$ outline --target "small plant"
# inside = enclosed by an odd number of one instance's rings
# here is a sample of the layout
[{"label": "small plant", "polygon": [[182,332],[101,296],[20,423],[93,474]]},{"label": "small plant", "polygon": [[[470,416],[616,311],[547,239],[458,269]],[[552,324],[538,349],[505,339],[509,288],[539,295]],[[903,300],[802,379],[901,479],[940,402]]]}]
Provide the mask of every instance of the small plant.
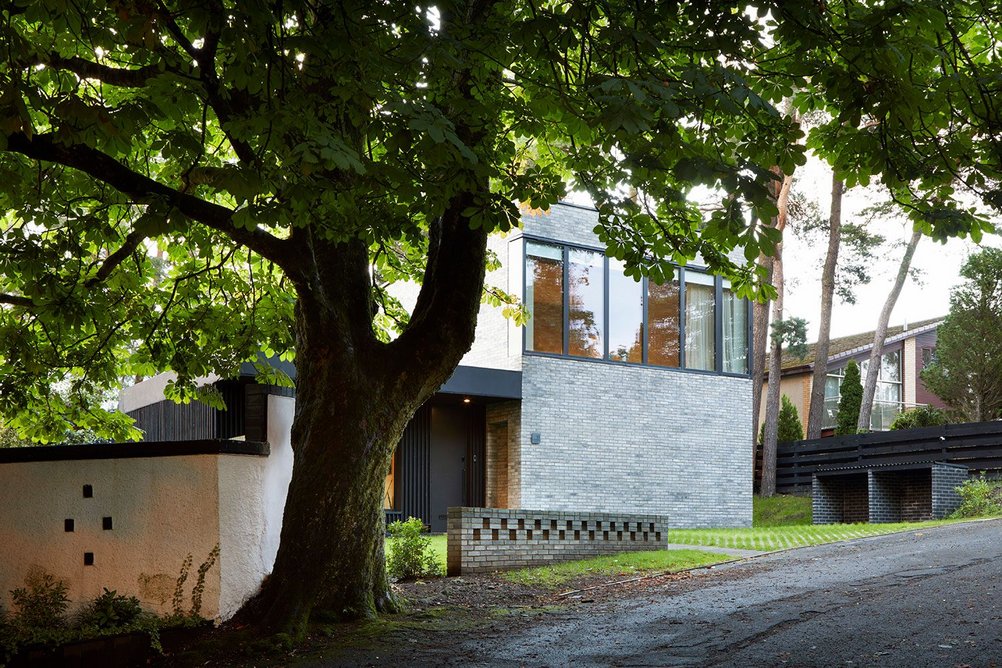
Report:
[{"label": "small plant", "polygon": [[187,619],[201,621],[200,615],[205,587],[205,580],[208,572],[216,562],[221,551],[218,543],[210,552],[207,558],[197,569],[197,577],[191,593],[191,604],[188,611],[184,611],[184,586],[189,576],[190,570],[193,563],[193,558],[191,554],[187,555],[182,564],[180,572],[175,584],[174,592],[172,598],[172,613],[168,618],[173,623],[182,622]]},{"label": "small plant", "polygon": [[12,620],[14,625],[22,628],[53,629],[62,627],[65,621],[64,617],[69,601],[67,596],[68,584],[37,565],[29,568],[24,580],[25,586],[11,590],[12,601],[17,610]]},{"label": "small plant", "polygon": [[387,526],[392,542],[387,561],[387,568],[390,576],[398,580],[412,579],[421,577],[442,575],[441,568],[431,549],[431,541],[424,531],[424,525],[420,519],[412,517],[404,521],[396,521]]},{"label": "small plant", "polygon": [[1002,515],[1002,481],[990,480],[981,477],[967,480],[956,489],[962,500],[960,507],[951,515],[955,518],[966,518]]},{"label": "small plant", "polygon": [[131,626],[143,613],[143,609],[138,599],[133,596],[120,595],[116,592],[104,588],[103,593],[84,609],[77,618],[77,625],[82,628],[94,628],[103,630]]},{"label": "small plant", "polygon": [[910,410],[900,413],[894,420],[890,426],[890,430],[897,430],[917,428],[932,426],[938,426],[948,424],[949,420],[945,411],[931,406],[921,406]]},{"label": "small plant", "polygon": [[[804,435],[802,425],[796,407],[785,393],[781,399],[781,409],[778,417],[777,438],[777,442],[780,443],[803,440]],[[760,429],[759,440],[760,444],[764,443],[765,424],[763,424]]]},{"label": "small plant", "polygon": [[211,551],[207,559],[198,567],[196,583],[192,590],[191,601],[191,607],[189,611],[189,616],[194,617],[199,617],[201,611],[202,599],[204,592],[206,575],[218,558],[220,551],[218,543]]}]

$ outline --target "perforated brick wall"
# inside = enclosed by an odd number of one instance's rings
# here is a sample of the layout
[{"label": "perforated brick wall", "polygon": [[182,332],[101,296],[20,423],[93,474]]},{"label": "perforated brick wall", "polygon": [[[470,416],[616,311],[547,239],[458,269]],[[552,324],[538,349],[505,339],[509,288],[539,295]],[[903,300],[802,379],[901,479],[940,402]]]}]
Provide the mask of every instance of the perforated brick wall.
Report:
[{"label": "perforated brick wall", "polygon": [[448,510],[448,574],[453,575],[541,565],[621,552],[664,549],[668,542],[668,517],[658,515],[580,512],[556,512],[527,510],[454,507]]}]

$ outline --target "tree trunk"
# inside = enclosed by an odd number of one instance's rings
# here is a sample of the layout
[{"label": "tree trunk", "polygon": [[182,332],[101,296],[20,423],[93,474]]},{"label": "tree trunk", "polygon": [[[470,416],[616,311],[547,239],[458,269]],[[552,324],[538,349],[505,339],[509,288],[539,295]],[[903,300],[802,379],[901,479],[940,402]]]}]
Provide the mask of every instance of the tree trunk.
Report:
[{"label": "tree trunk", "polygon": [[[753,392],[752,397],[753,401],[752,418],[753,455],[757,452],[760,423],[761,404],[764,382],[766,359],[768,348],[769,311],[771,301],[760,302],[756,301],[753,306],[752,368]],[[765,267],[767,274],[766,280],[771,284],[773,269],[773,257],[760,255],[757,261],[760,266]]]},{"label": "tree trunk", "polygon": [[[778,430],[778,420],[781,392],[782,340],[776,339],[771,342],[770,349],[768,394],[766,403],[765,428],[763,443],[763,460],[760,492],[761,496],[773,496],[776,490],[776,461]],[[777,244],[773,261],[772,282],[777,292],[777,296],[772,305],[772,324],[783,319],[784,283],[782,252],[782,240]],[[782,234],[786,227],[789,197],[793,176],[785,176],[776,200],[778,211],[775,227]]]},{"label": "tree trunk", "polygon": [[821,281],[821,308],[818,338],[814,352],[814,365],[810,404],[808,410],[807,439],[820,439],[824,415],[825,386],[827,374],[827,362],[830,346],[830,331],[836,270],[841,240],[841,213],[844,184],[833,172],[832,181],[832,197],[829,220],[829,241]]},{"label": "tree trunk", "polygon": [[895,282],[882,309],[875,334],[863,388],[863,395],[857,427],[858,433],[867,433],[870,429],[870,422],[876,386],[880,368],[880,362],[889,321],[892,312],[907,276],[914,253],[921,236],[921,231],[915,230],[907,246],[899,267]]},{"label": "tree trunk", "polygon": [[424,282],[408,327],[391,343],[381,343],[372,332],[373,309],[367,247],[361,242],[333,243],[313,239],[303,242],[303,272],[296,277],[297,392],[292,437],[294,464],[284,514],[280,545],[274,568],[259,593],[241,609],[234,621],[252,625],[266,633],[284,633],[296,639],[303,637],[312,613],[321,611],[339,619],[358,619],[397,609],[385,569],[383,546],[383,486],[395,447],[414,412],[446,381],[472,343],[485,273],[486,233],[482,227],[472,231],[460,213],[471,205],[466,199],[456,202],[451,212],[430,226],[428,260]]}]

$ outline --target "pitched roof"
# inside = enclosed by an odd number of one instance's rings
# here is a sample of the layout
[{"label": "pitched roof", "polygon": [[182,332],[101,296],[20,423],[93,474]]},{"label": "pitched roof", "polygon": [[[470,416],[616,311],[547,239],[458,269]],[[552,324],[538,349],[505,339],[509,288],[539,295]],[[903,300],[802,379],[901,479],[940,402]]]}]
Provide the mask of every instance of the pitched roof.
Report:
[{"label": "pitched roof", "polygon": [[[829,345],[829,352],[828,363],[872,349],[875,330],[831,339]],[[944,317],[938,317],[917,322],[889,327],[885,340],[885,345],[893,343],[927,331],[936,329],[943,321]],[[816,343],[808,344],[808,350],[806,355],[803,359],[790,356],[785,350],[783,357],[781,368],[785,370],[799,367],[814,366]]]}]

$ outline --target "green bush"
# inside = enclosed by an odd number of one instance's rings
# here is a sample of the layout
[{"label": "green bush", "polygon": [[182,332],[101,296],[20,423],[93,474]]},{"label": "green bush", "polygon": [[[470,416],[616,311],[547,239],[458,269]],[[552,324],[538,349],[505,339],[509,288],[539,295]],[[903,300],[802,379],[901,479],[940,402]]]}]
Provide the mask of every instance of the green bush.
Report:
[{"label": "green bush", "polygon": [[[778,418],[778,424],[777,443],[783,443],[793,441],[803,440],[804,435],[802,426],[797,409],[786,394],[782,395],[780,414]],[[764,443],[765,424],[760,428],[759,441],[760,444]]]},{"label": "green bush", "polygon": [[900,413],[895,419],[890,426],[890,430],[899,430],[943,425],[948,424],[948,417],[944,410],[928,406],[921,406],[916,408]]},{"label": "green bush", "polygon": [[982,477],[968,480],[956,489],[962,500],[961,506],[951,515],[955,518],[966,518],[1002,515],[1002,481],[996,480],[988,480]]},{"label": "green bush", "polygon": [[431,541],[424,531],[424,525],[420,519],[412,517],[404,521],[398,521],[390,523],[387,530],[392,540],[387,560],[387,569],[390,576],[398,580],[413,579],[428,576],[442,575],[441,567],[431,549]]},{"label": "green bush", "polygon": [[133,624],[143,613],[142,607],[137,597],[120,595],[115,591],[110,591],[104,587],[103,593],[82,611],[77,617],[77,626],[85,628],[107,629],[125,627]]},{"label": "green bush", "polygon": [[68,585],[65,581],[49,573],[39,566],[31,566],[26,574],[23,587],[17,588],[10,592],[12,601],[17,610],[11,621],[15,627],[34,629],[53,629],[62,627],[65,622],[64,616],[69,603],[67,595]]},{"label": "green bush", "polygon": [[845,374],[840,386],[840,398],[837,411],[835,431],[835,436],[856,434],[863,393],[859,365],[853,360],[849,360],[845,370]]}]

